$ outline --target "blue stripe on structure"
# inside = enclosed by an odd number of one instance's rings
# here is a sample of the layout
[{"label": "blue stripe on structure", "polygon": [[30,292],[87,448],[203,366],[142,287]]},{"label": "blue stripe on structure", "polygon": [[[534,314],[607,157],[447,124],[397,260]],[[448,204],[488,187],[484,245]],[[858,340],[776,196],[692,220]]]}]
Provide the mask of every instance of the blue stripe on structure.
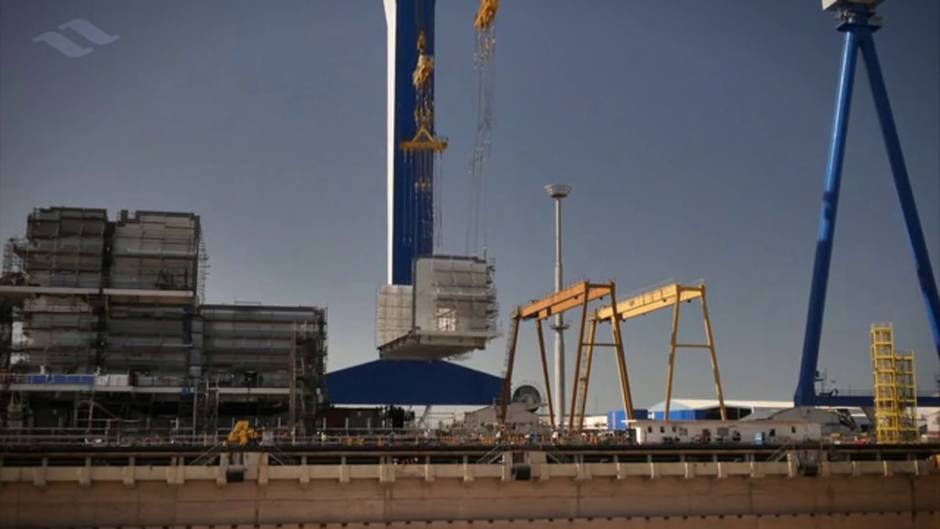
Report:
[{"label": "blue stripe on structure", "polygon": [[[433,54],[434,46],[434,22],[435,0],[402,0],[396,3],[394,141],[393,192],[392,277],[392,284],[410,285],[413,281],[413,260],[419,256],[430,255],[433,251],[433,199],[433,190],[420,199],[415,187],[418,171],[416,164],[407,162],[404,154],[399,146],[401,141],[411,139],[417,133],[414,118],[416,95],[412,82],[412,74],[417,63],[417,42],[419,31],[419,18],[425,34],[428,53]],[[431,87],[433,99],[433,77]]]},{"label": "blue stripe on structure", "polygon": [[397,360],[376,360],[326,374],[326,388],[329,401],[336,405],[491,405],[500,397],[503,378],[445,361]]}]

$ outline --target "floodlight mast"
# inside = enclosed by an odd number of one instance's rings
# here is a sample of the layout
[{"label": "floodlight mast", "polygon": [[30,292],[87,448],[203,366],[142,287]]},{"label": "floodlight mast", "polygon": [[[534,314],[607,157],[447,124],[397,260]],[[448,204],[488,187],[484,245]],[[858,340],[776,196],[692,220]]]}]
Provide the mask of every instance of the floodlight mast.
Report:
[{"label": "floodlight mast", "polygon": [[[564,427],[565,389],[564,331],[566,327],[562,314],[557,314],[552,325],[555,335],[554,351],[555,399],[556,424],[559,429]],[[561,202],[571,193],[571,186],[563,184],[552,184],[545,186],[545,190],[554,201],[555,209],[555,292],[558,293],[563,287],[562,256]]]}]

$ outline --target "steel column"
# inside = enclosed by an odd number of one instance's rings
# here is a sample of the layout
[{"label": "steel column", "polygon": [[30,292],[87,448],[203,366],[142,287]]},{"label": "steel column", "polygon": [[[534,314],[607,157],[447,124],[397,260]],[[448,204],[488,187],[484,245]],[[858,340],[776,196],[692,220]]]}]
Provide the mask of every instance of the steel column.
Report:
[{"label": "steel column", "polygon": [[536,319],[536,326],[541,363],[546,391],[546,400],[547,400],[550,423],[553,429],[556,427],[554,409],[554,405],[552,399],[551,381],[550,381],[542,324],[541,319]]},{"label": "steel column", "polygon": [[830,144],[826,179],[818,231],[818,236],[802,355],[799,382],[794,399],[796,406],[811,404],[815,397],[814,385],[818,356],[832,248],[833,236],[837,212],[845,145],[857,58],[858,38],[853,29],[845,32],[840,78]]},{"label": "steel column", "polygon": [[[815,394],[815,379],[839,190],[846,132],[857,55],[860,50],[865,62],[871,89],[914,259],[918,279],[937,353],[940,358],[940,300],[925,240],[888,97],[872,34],[879,27],[873,20],[874,12],[868,8],[857,6],[841,14],[844,20],[839,29],[845,33],[845,40],[828,169],[810,299],[799,381],[794,400],[797,405],[826,404],[834,405],[848,398]],[[871,397],[865,397],[864,402],[870,405]]]},{"label": "steel column", "polygon": [[[627,419],[631,420],[635,419],[635,415],[629,378],[628,370],[620,325],[620,319],[615,313],[610,321],[614,343],[618,374],[621,392],[621,397]],[[611,293],[611,298],[614,304],[616,304],[616,294],[614,286],[612,284]]]},{"label": "steel column", "polygon": [[707,304],[707,297],[704,284],[702,287],[701,306],[702,310],[707,344],[709,350],[716,392],[719,402],[721,420],[728,420],[727,412],[724,400],[723,391],[713,336],[710,317]]},{"label": "steel column", "polygon": [[[564,428],[565,412],[564,414],[566,389],[565,382],[565,358],[564,335],[565,325],[563,315],[559,313],[555,316],[553,328],[555,332],[554,353],[554,363],[555,393],[557,401],[555,405],[557,416],[555,421],[558,428]],[[555,268],[554,272],[555,292],[561,291],[563,283],[562,248],[561,198],[555,198]]]},{"label": "steel column", "polygon": [[589,299],[588,293],[590,288],[585,282],[580,322],[578,330],[578,346],[576,352],[574,379],[574,390],[572,396],[571,407],[571,411],[569,419],[569,429],[575,432],[576,410],[578,394],[578,389],[580,382],[580,371],[582,355],[582,345],[584,342],[584,337]]},{"label": "steel column", "polygon": [[511,394],[512,373],[513,371],[520,319],[517,311],[513,316],[510,334],[507,344],[506,370],[501,393],[500,412],[499,422],[501,426],[505,426],[507,415],[507,410]]},{"label": "steel column", "polygon": [[677,294],[673,312],[670,351],[668,358],[667,371],[666,392],[664,406],[664,413],[663,422],[669,422],[670,418],[671,401],[673,380],[675,357],[677,346],[679,321],[681,305],[680,301],[681,297],[681,289]]},{"label": "steel column", "polygon": [[938,358],[940,358],[940,301],[938,301],[938,292],[928,252],[900,142],[875,46],[871,33],[867,32],[860,37],[859,46],[866,65],[870,85],[885,143],[886,148],[914,259],[918,281],[926,308]]},{"label": "steel column", "polygon": [[[583,429],[584,418],[586,410],[586,404],[589,388],[590,378],[592,367],[594,349],[597,323],[596,319],[592,317],[589,323],[587,342],[582,342],[578,347],[585,348],[584,355],[585,370],[584,374],[583,395],[579,400],[579,412],[578,431]],[[578,386],[581,382],[576,382],[576,393]]]}]

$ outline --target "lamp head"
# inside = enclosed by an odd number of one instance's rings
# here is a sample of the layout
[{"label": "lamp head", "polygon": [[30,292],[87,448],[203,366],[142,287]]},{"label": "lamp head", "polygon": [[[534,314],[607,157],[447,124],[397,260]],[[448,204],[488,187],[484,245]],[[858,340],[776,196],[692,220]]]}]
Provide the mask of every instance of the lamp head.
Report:
[{"label": "lamp head", "polygon": [[544,187],[551,198],[556,199],[561,199],[566,197],[570,194],[571,190],[571,186],[563,184],[551,184]]}]

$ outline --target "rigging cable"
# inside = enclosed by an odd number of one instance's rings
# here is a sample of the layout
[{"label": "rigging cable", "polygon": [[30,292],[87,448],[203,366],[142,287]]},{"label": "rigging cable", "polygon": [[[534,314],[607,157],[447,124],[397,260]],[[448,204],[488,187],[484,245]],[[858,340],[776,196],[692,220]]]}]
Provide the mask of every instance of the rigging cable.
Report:
[{"label": "rigging cable", "polygon": [[476,128],[468,173],[469,198],[465,240],[465,250],[467,254],[486,252],[486,227],[484,211],[485,185],[485,170],[491,151],[494,90],[493,61],[495,53],[495,16],[500,0],[482,0],[474,21],[476,31],[475,38],[474,65],[476,86],[475,102],[476,116]]}]

